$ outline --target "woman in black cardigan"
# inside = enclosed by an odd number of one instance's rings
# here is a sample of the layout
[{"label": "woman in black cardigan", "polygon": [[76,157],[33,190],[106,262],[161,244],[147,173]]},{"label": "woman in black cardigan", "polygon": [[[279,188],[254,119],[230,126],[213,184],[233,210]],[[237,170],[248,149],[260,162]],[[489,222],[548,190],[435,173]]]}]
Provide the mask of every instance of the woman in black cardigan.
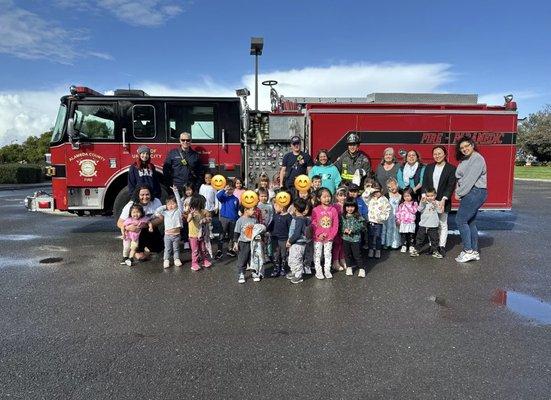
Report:
[{"label": "woman in black cardigan", "polygon": [[431,187],[435,188],[437,193],[436,199],[443,206],[444,212],[440,215],[438,255],[445,256],[445,249],[448,232],[448,226],[447,222],[448,214],[451,210],[451,204],[452,194],[455,187],[456,180],[455,175],[456,168],[451,164],[447,162],[447,151],[445,147],[441,145],[436,145],[432,151],[434,162],[426,166],[422,182],[422,189],[423,197],[426,190]]}]

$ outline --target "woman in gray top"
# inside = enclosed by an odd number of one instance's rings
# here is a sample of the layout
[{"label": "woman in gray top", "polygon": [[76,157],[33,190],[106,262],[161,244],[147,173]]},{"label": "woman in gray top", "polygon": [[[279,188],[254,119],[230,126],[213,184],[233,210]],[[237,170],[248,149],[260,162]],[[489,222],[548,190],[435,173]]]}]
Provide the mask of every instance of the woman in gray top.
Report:
[{"label": "woman in gray top", "polygon": [[394,149],[391,147],[389,147],[384,150],[382,159],[376,170],[375,177],[377,181],[380,185],[382,189],[382,193],[385,194],[388,192],[387,183],[388,179],[391,178],[397,179],[397,174],[400,167],[399,162],[397,164]]},{"label": "woman in gray top", "polygon": [[475,142],[469,137],[465,136],[458,141],[456,145],[456,157],[460,162],[456,171],[457,184],[455,193],[456,199],[460,200],[460,205],[456,215],[456,221],[460,234],[463,246],[463,250],[456,259],[457,262],[467,262],[473,260],[480,260],[480,256],[478,250],[478,233],[476,223],[476,218],[479,210],[484,203],[487,197],[487,174],[486,163],[484,159],[477,150]]}]

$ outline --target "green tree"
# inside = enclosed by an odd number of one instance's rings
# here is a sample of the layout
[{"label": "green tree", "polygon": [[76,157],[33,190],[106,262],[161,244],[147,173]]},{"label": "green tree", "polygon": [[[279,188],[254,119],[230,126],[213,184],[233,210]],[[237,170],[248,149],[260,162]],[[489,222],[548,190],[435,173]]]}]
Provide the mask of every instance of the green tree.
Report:
[{"label": "green tree", "polygon": [[52,133],[50,132],[44,132],[40,137],[32,136],[28,137],[22,144],[11,144],[0,148],[0,163],[9,163],[26,162],[30,164],[44,164],[44,154],[49,152],[49,144]]},{"label": "green tree", "polygon": [[539,161],[551,161],[551,105],[546,105],[544,109],[530,115],[523,121],[519,124],[518,131],[518,144],[524,151],[537,157]]}]

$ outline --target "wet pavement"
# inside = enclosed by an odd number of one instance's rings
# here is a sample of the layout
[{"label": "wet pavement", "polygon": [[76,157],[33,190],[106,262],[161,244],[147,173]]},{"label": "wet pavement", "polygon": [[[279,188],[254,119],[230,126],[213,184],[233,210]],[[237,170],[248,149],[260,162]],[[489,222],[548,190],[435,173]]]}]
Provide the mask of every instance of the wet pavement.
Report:
[{"label": "wet pavement", "polygon": [[484,212],[480,218],[482,261],[461,266],[452,259],[460,252],[458,235],[450,234],[447,257],[440,261],[424,255],[414,259],[398,252],[384,253],[380,261],[370,263],[366,280],[337,273],[332,280],[307,279],[301,285],[292,285],[282,277],[238,286],[232,261],[225,259],[210,270],[194,273],[187,268],[163,270],[161,261],[146,262],[134,268],[119,266],[121,246],[112,218],[49,215],[24,211],[21,200],[33,190],[2,190],[0,199],[0,398],[18,399],[257,398],[343,398],[551,399],[551,326],[547,314],[551,296],[549,229],[551,222],[551,183],[516,182],[513,212]]}]

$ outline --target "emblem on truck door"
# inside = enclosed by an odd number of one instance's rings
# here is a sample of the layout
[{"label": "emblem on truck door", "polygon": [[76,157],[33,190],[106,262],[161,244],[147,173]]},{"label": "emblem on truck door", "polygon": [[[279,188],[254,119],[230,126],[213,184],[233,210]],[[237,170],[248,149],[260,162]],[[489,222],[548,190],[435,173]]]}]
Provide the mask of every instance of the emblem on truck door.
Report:
[{"label": "emblem on truck door", "polygon": [[97,172],[96,167],[97,161],[92,160],[88,159],[83,159],[85,160],[81,160],[77,163],[80,165],[80,176],[87,177],[92,177],[97,175]]}]

